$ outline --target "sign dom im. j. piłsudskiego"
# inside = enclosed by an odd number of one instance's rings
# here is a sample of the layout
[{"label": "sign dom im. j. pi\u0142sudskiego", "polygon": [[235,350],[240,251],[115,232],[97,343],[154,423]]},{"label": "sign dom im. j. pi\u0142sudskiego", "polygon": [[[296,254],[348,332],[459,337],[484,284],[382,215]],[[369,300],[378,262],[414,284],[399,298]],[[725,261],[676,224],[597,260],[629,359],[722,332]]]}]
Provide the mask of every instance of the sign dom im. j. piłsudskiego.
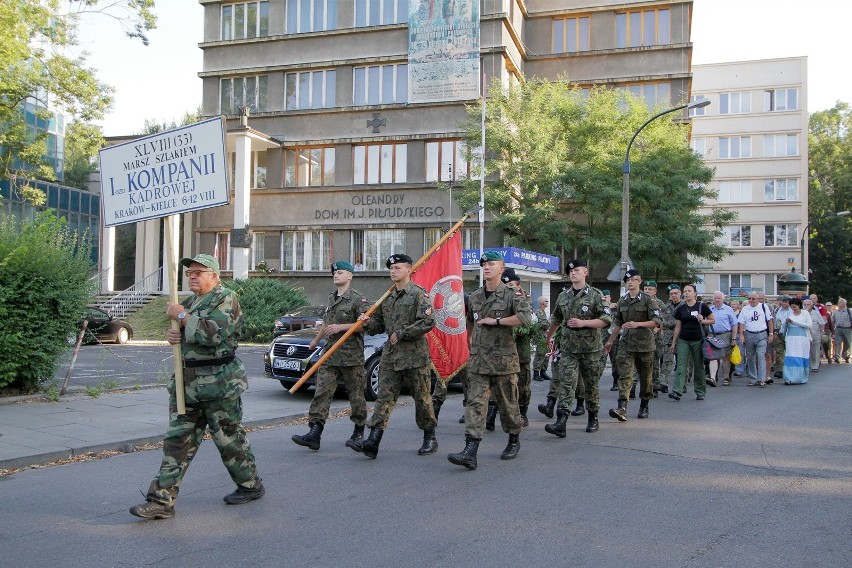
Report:
[{"label": "sign dom im. j. pi\u0142sudskiego", "polygon": [[102,193],[102,218],[105,227],[113,226],[183,213],[228,204],[230,196],[226,166],[224,123],[222,118],[215,118],[105,148],[100,151],[100,162]]}]

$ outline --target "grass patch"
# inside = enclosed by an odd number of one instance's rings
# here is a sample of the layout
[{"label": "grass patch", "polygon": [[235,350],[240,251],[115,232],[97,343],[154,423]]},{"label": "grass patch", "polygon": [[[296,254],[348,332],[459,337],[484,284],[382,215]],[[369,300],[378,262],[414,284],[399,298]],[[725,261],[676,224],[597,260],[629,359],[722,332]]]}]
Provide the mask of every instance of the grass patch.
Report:
[{"label": "grass patch", "polygon": [[133,340],[147,340],[164,341],[166,332],[169,328],[170,324],[169,319],[166,315],[166,308],[169,302],[169,298],[166,295],[155,299],[140,310],[132,314],[128,315],[125,319],[133,327]]}]

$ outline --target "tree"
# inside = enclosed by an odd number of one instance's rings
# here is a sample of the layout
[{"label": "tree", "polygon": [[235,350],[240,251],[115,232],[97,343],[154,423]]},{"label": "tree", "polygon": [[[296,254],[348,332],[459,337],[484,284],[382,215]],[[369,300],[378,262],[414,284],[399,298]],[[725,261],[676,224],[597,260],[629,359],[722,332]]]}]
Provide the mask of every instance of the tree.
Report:
[{"label": "tree", "polygon": [[52,115],[48,108],[88,123],[103,117],[112,104],[111,88],[98,80],[94,71],[86,65],[85,55],[73,58],[67,55],[76,45],[77,19],[82,12],[102,14],[120,22],[128,35],[147,43],[145,32],[155,27],[152,0],[70,0],[66,14],[59,10],[59,0],[4,0],[0,5],[0,178],[9,178],[15,175],[53,180],[54,174],[45,162],[47,133],[45,128],[32,129],[26,122],[25,108],[34,113],[37,121],[46,126]]},{"label": "tree", "polygon": [[807,242],[810,272],[811,290],[826,299],[836,299],[837,295],[848,298],[852,296],[852,222],[849,217],[838,217],[835,213],[852,210],[852,111],[848,103],[838,101],[833,108],[813,113],[809,120],[809,200],[810,238]]},{"label": "tree", "polygon": [[[486,190],[486,206],[493,214],[492,228],[505,230],[512,244],[570,258],[576,255],[587,257],[593,266],[608,270],[620,259],[621,235],[622,166],[629,139],[650,115],[644,102],[623,92],[600,88],[593,89],[587,97],[564,82],[533,81],[504,90],[496,89],[488,101],[486,121],[486,172],[490,177]],[[629,241],[631,258],[648,278],[685,281],[694,279],[697,271],[691,262],[692,258],[717,262],[729,253],[715,242],[724,227],[736,218],[733,212],[717,207],[702,213],[699,208],[716,195],[707,188],[713,173],[688,147],[688,127],[665,116],[651,123],[636,140],[631,152],[631,201]],[[466,127],[468,147],[480,145],[481,109],[471,109]],[[464,183],[462,206],[471,206],[478,201],[479,183],[471,180]]]},{"label": "tree", "polygon": [[65,161],[64,184],[84,190],[88,190],[88,180],[89,174],[96,172],[98,168],[97,158],[99,149],[103,147],[104,141],[101,128],[95,125],[85,123],[78,121],[73,121],[66,127],[65,148]]},{"label": "tree", "polygon": [[200,106],[193,111],[186,111],[182,117],[179,123],[175,120],[159,122],[153,119],[145,119],[143,125],[141,135],[148,135],[155,134],[181,126],[193,124],[200,120],[201,112]]}]

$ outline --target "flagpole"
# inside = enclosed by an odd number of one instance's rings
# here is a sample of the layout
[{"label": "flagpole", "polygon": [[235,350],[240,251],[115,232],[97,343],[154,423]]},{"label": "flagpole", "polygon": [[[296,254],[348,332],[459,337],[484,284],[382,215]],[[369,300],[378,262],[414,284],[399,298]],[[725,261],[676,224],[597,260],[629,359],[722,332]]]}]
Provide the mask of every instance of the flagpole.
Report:
[{"label": "flagpole", "polygon": [[[480,190],[480,194],[478,215],[479,227],[479,253],[480,259],[484,253],[484,230],[485,208],[485,135],[486,113],[487,87],[485,71],[482,75],[483,89],[482,103],[481,124],[481,155]],[[479,268],[479,282],[481,286],[483,282],[483,267]]]},{"label": "flagpole", "polygon": [[[357,320],[320,358],[289,390],[292,395],[313,375],[350,336],[361,328],[363,324],[362,320]],[[429,258],[436,251],[460,229],[466,220],[472,217],[472,213],[468,212],[451,228],[417,261],[412,266],[412,274],[424,264]],[[369,318],[381,305],[390,295],[396,289],[394,284],[366,311],[365,315]]]}]

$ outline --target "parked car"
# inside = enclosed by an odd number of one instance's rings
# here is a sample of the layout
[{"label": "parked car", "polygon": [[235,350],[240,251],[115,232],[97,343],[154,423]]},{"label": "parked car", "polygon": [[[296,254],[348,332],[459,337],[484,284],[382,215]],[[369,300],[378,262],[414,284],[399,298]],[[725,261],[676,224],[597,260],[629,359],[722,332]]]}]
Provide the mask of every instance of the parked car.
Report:
[{"label": "parked car", "polygon": [[285,333],[301,329],[321,326],[326,308],[325,306],[304,306],[280,317],[275,321],[273,333],[273,337],[277,337]]},{"label": "parked car", "polygon": [[87,332],[84,338],[84,342],[91,343],[96,341],[101,342],[114,342],[120,344],[124,344],[131,340],[133,336],[133,331],[131,326],[126,322],[117,318],[98,308],[92,307],[88,307],[85,311],[83,317],[80,322],[80,326],[82,326],[83,321],[87,321]]}]

